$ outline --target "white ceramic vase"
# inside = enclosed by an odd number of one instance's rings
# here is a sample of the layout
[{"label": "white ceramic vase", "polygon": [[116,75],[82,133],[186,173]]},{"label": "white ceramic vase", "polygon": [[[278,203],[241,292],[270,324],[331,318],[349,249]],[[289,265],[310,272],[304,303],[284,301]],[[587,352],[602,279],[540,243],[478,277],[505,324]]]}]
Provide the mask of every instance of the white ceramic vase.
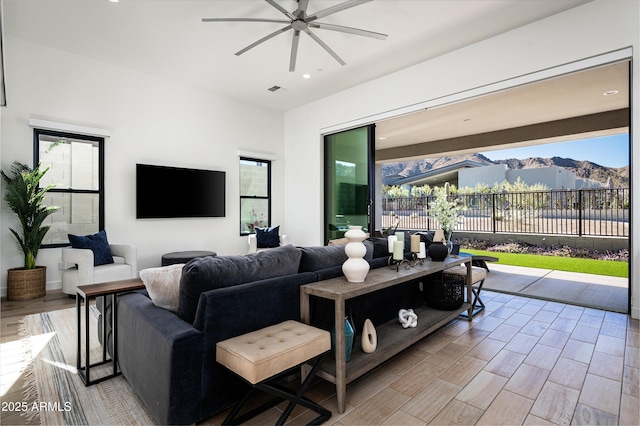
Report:
[{"label": "white ceramic vase", "polygon": [[371,353],[375,351],[377,347],[377,333],[375,328],[373,324],[370,319],[366,319],[361,336],[361,344],[363,352],[367,353]]},{"label": "white ceramic vase", "polygon": [[364,258],[366,252],[366,248],[363,242],[366,238],[366,234],[362,231],[361,226],[349,226],[349,230],[345,233],[345,237],[349,240],[345,247],[345,252],[348,258],[342,265],[342,270],[348,282],[364,282],[370,268],[369,264]]}]

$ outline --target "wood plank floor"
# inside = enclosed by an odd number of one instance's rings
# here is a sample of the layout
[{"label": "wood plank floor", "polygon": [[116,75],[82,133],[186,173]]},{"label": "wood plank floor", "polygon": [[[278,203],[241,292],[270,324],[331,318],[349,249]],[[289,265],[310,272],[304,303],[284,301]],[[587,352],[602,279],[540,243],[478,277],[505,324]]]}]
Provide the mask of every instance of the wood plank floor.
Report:
[{"label": "wood plank floor", "polygon": [[70,308],[75,306],[75,299],[69,297],[60,290],[48,292],[44,297],[27,301],[7,301],[3,298],[0,304],[0,394],[2,402],[2,411],[0,411],[0,424],[7,425],[20,425],[29,424],[26,418],[20,415],[19,411],[10,409],[4,404],[9,402],[18,403],[26,403],[29,407],[36,399],[25,400],[23,393],[24,378],[21,372],[24,367],[24,361],[20,355],[24,350],[19,344],[19,329],[21,320],[27,315]]},{"label": "wood plank floor", "polygon": [[[333,416],[327,425],[375,425],[476,424],[480,425],[515,424],[605,424],[640,425],[640,324],[627,315],[487,291],[482,296],[487,308],[470,323],[465,320],[456,320],[348,387],[346,413],[337,414],[334,386],[318,378],[306,395],[333,411]],[[19,320],[26,314],[72,307],[75,302],[58,292],[32,302],[1,302],[2,351],[18,338]],[[11,368],[2,365],[2,401],[22,401],[22,378],[11,376]],[[274,424],[283,407],[275,407],[251,423]],[[314,414],[296,407],[289,424],[306,424]],[[26,420],[12,413],[2,412],[2,424],[26,424]],[[221,413],[202,424],[220,424],[227,413]]]}]

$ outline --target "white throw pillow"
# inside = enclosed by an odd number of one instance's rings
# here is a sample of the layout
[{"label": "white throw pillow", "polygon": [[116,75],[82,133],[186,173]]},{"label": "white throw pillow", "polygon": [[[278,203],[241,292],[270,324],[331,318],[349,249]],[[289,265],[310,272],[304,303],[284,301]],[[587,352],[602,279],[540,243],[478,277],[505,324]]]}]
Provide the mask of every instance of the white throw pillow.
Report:
[{"label": "white throw pillow", "polygon": [[164,267],[150,268],[140,271],[140,276],[147,290],[154,305],[168,310],[174,312],[178,312],[179,294],[179,287],[182,270],[184,264],[174,264]]}]

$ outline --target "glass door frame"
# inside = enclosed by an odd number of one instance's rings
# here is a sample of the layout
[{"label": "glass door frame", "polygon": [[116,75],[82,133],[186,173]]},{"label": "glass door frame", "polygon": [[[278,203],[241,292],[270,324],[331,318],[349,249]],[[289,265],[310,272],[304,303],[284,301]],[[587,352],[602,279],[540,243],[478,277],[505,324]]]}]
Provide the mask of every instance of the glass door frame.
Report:
[{"label": "glass door frame", "polygon": [[357,130],[366,129],[366,149],[367,157],[366,161],[367,167],[367,195],[368,199],[367,208],[367,223],[365,232],[369,232],[373,237],[373,230],[375,214],[375,124],[369,124],[369,125],[329,134],[325,134],[323,140],[323,169],[324,177],[323,184],[324,188],[323,192],[324,196],[323,203],[323,219],[324,217],[323,231],[324,245],[332,238],[329,233],[329,226],[335,218],[329,216],[327,207],[331,202],[334,188],[329,188],[330,182],[328,174],[328,161],[335,162],[335,158],[329,158],[329,154],[328,139],[332,136]]}]

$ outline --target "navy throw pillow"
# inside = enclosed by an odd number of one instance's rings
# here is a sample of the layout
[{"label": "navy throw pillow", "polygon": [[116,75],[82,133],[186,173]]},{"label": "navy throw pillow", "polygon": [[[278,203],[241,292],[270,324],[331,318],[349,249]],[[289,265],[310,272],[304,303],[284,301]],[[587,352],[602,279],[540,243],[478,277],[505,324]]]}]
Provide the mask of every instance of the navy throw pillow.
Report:
[{"label": "navy throw pillow", "polygon": [[279,236],[279,226],[268,228],[264,228],[256,227],[255,229],[256,233],[257,245],[258,248],[270,248],[279,247],[280,243]]},{"label": "navy throw pillow", "polygon": [[94,266],[114,263],[107,238],[106,231],[103,230],[95,234],[84,236],[80,236],[69,234],[68,235],[69,240],[73,248],[82,249],[88,249],[92,250],[94,257]]}]

